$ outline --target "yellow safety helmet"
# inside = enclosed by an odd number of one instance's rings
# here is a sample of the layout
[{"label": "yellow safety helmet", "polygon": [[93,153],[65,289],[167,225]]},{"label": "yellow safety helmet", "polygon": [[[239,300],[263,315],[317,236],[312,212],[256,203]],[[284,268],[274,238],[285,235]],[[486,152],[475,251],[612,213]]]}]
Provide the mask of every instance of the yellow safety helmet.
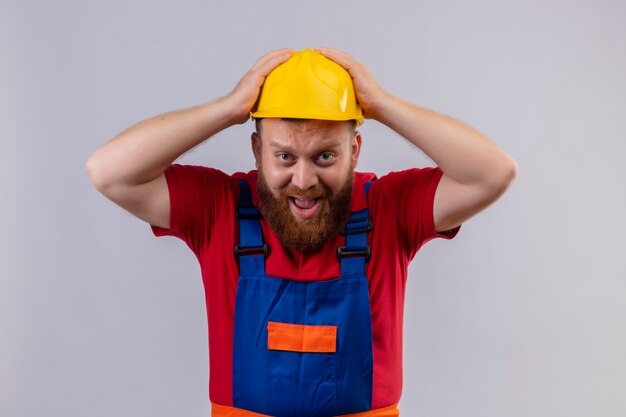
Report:
[{"label": "yellow safety helmet", "polygon": [[310,49],[294,52],[287,61],[276,67],[266,78],[261,90],[257,101],[250,114],[254,118],[287,118],[333,120],[341,121],[346,120],[355,120],[359,125],[363,120],[362,110],[356,98],[352,79],[347,71],[337,63]]}]

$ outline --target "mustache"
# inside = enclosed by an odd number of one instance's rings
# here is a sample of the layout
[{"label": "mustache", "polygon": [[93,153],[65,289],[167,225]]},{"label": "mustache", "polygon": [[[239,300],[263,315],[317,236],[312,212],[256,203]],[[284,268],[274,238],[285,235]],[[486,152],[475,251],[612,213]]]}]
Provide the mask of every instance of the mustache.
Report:
[{"label": "mustache", "polygon": [[332,194],[330,189],[319,183],[307,189],[306,190],[294,185],[290,185],[281,190],[281,195],[285,197],[291,197],[296,196],[302,198],[307,198],[311,199],[330,196]]}]

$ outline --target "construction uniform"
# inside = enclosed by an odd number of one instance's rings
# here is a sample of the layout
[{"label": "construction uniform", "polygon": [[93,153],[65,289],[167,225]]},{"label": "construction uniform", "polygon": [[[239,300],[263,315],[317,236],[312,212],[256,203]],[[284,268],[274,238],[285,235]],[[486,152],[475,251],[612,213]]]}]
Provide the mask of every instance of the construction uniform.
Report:
[{"label": "construction uniform", "polygon": [[[166,171],[171,207],[170,230],[153,227],[155,235],[173,235],[183,239],[194,252],[200,262],[205,288],[209,326],[210,372],[210,395],[214,417],[265,415],[280,417],[297,416],[323,417],[360,413],[364,415],[396,415],[402,387],[402,326],[407,266],[419,248],[430,239],[437,237],[451,238],[457,233],[439,234],[435,232],[432,217],[432,206],[441,171],[435,168],[415,169],[386,175],[373,182],[366,197],[365,184],[375,179],[373,174],[356,173],[352,202],[352,214],[345,236],[339,235],[314,255],[287,253],[269,227],[257,214],[256,171],[232,176],[204,167],[174,166]],[[241,191],[238,179],[249,186],[250,196]]]}]

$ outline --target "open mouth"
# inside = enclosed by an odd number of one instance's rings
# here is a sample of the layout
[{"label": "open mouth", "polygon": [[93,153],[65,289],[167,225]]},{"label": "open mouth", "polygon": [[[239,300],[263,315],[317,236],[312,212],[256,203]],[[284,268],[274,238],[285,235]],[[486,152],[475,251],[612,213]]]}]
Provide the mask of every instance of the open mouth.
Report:
[{"label": "open mouth", "polygon": [[289,196],[289,200],[292,210],[297,217],[303,219],[307,219],[312,217],[318,212],[320,205],[320,198],[309,198]]}]

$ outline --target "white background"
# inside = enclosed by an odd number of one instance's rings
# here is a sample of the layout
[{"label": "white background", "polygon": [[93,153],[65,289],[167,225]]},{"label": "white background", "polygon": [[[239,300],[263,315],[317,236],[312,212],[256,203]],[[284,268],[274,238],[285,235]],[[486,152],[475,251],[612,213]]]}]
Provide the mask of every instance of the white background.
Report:
[{"label": "white background", "polygon": [[[183,243],[173,238],[155,239],[147,226],[100,196],[85,176],[84,164],[90,152],[131,124],[158,113],[206,102],[229,92],[246,70],[265,52],[284,46],[300,49],[320,44],[346,50],[365,64],[388,91],[414,103],[455,116],[480,130],[511,154],[520,166],[519,178],[504,199],[465,225],[453,242],[435,241],[423,248],[411,266],[406,302],[404,390],[400,409],[404,416],[615,417],[626,415],[626,265],[623,240],[626,205],[625,129],[626,97],[626,3],[620,0],[584,1],[354,1],[155,1],[2,0],[0,7],[0,397],[0,417],[209,416],[207,342],[204,295],[196,259]],[[359,169],[379,173],[432,163],[386,127],[369,120],[361,128],[365,140]],[[180,162],[213,166],[230,173],[253,168],[249,140],[252,123],[230,129],[184,156]]]}]

